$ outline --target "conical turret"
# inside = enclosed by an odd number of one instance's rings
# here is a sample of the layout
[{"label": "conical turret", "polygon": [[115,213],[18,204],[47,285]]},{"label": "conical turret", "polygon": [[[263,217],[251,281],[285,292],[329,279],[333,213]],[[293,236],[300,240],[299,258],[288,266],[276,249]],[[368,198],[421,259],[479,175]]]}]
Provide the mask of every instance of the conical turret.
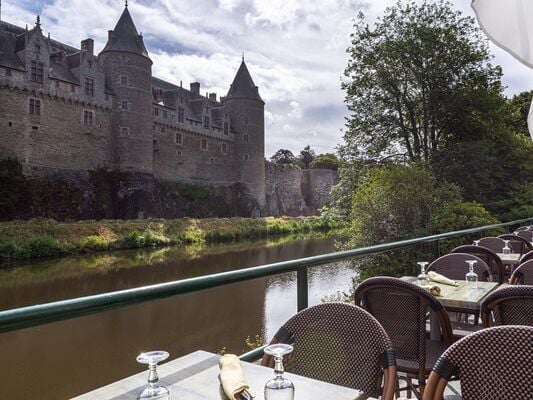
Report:
[{"label": "conical turret", "polygon": [[237,98],[258,100],[263,102],[258,92],[258,88],[255,84],[253,80],[243,59],[231,86],[226,97],[228,99],[233,98],[233,99]]},{"label": "conical turret", "polygon": [[115,30],[109,31],[108,41],[102,52],[115,51],[129,52],[149,58],[148,53],[145,47],[142,35],[139,35],[132,18],[127,7],[125,7],[123,12],[114,29]]}]

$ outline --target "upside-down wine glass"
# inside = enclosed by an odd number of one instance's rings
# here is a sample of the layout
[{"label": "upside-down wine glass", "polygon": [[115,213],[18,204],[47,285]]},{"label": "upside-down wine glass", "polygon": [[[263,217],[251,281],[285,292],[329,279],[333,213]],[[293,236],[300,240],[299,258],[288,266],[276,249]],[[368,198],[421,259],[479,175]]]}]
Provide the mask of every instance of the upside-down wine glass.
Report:
[{"label": "upside-down wine glass", "polygon": [[467,265],[468,264],[469,268],[469,272],[466,274],[465,279],[468,286],[473,288],[477,288],[478,277],[477,273],[474,272],[474,264],[477,263],[477,260],[466,260]]},{"label": "upside-down wine glass", "polygon": [[511,254],[510,240],[505,240],[505,245],[502,250],[502,253],[505,254]]},{"label": "upside-down wine glass", "polygon": [[162,361],[163,361],[169,357],[169,353],[165,351],[152,351],[150,352],[142,353],[136,358],[137,362],[148,365],[149,372],[148,381],[148,385],[137,395],[137,400],[170,400],[170,394],[168,389],[158,383],[159,379],[157,372],[157,364]]},{"label": "upside-down wine glass", "polygon": [[426,273],[426,265],[430,264],[427,262],[417,262],[417,263],[420,267],[420,274],[417,276],[418,282],[421,286],[422,285],[426,283],[428,279],[428,277]]},{"label": "upside-down wine glass", "polygon": [[290,354],[293,350],[293,346],[286,344],[280,344],[268,345],[264,350],[265,353],[274,357],[275,364],[274,369],[275,377],[271,379],[266,383],[264,391],[265,400],[294,400],[294,393],[295,391],[293,383],[289,380],[283,377],[284,368],[283,365],[283,356]]},{"label": "upside-down wine glass", "polygon": [[475,246],[479,246],[480,240],[474,240],[474,244]]}]

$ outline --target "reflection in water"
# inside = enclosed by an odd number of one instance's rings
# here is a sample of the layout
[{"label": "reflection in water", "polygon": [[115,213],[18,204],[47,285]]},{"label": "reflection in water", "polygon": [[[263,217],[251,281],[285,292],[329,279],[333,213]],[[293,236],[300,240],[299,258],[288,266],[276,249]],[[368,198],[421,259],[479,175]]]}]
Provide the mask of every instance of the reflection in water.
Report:
[{"label": "reflection in water", "polygon": [[[296,285],[294,272],[280,276],[255,280],[128,307],[112,311],[0,335],[0,350],[4,356],[0,367],[0,376],[4,377],[0,390],[0,399],[15,398],[63,399],[82,393],[142,370],[134,360],[138,352],[155,349],[165,349],[174,358],[198,349],[216,352],[224,348],[229,352],[241,353],[246,351],[245,339],[260,334],[268,341],[280,325],[296,312]],[[335,251],[332,238],[220,245],[182,249],[178,248],[119,252],[46,261],[0,272],[0,310],[186,278],[330,252]],[[321,298],[338,290],[348,291],[353,272],[346,264],[313,267],[309,272],[310,304],[318,304]]]}]

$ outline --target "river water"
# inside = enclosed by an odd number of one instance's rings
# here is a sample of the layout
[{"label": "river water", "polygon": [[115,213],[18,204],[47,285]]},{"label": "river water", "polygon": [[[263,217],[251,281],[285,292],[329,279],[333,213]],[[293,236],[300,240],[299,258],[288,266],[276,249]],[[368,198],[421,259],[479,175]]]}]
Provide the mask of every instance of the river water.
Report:
[{"label": "river water", "polygon": [[[143,370],[135,361],[136,355],[142,351],[157,349],[167,350],[175,358],[199,349],[215,352],[222,350],[239,354],[248,350],[245,341],[248,336],[253,339],[257,335],[269,342],[280,325],[296,312],[296,273],[255,280],[151,302],[0,335],[0,399],[66,399]],[[170,248],[106,253],[44,261],[0,271],[0,310],[187,278],[336,251],[333,238],[284,239],[271,241],[178,248]],[[309,273],[309,297],[311,305],[319,303],[324,296],[349,290],[354,272],[345,262],[332,265],[313,267]]]}]

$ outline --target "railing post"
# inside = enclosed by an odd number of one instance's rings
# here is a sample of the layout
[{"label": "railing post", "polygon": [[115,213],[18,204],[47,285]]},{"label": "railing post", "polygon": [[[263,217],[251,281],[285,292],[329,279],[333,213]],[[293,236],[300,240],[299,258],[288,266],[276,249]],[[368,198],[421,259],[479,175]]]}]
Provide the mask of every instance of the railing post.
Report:
[{"label": "railing post", "polygon": [[308,307],[308,277],[307,268],[302,268],[297,270],[297,310],[300,311]]},{"label": "railing post", "polygon": [[438,238],[437,240],[433,242],[433,253],[434,259],[436,259],[440,257],[440,241]]}]

